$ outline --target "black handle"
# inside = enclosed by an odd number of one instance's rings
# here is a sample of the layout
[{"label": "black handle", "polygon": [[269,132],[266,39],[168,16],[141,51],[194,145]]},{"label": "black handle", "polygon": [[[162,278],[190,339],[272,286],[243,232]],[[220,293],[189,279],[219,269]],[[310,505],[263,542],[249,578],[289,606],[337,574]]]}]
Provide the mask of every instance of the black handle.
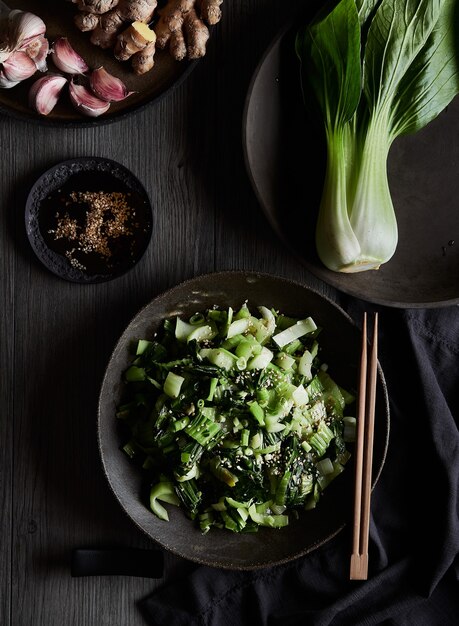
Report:
[{"label": "black handle", "polygon": [[162,550],[148,549],[122,548],[98,549],[81,549],[72,551],[71,572],[72,577],[110,575],[120,575],[153,578],[159,578],[163,577],[164,561]]}]

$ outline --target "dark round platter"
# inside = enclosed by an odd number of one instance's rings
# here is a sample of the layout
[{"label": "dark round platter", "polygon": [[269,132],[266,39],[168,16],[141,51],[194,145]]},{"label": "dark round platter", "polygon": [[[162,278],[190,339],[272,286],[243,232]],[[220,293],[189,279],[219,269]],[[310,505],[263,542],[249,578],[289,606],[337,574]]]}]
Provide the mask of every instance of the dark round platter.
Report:
[{"label": "dark round platter", "polygon": [[[22,82],[10,89],[0,89],[0,113],[17,119],[49,126],[66,127],[82,127],[106,124],[119,121],[132,114],[161,99],[185,80],[198,61],[175,61],[167,50],[156,50],[154,68],[141,76],[134,75],[129,62],[119,62],[115,59],[111,50],[104,50],[91,44],[88,33],[80,32],[74,24],[73,19],[77,11],[76,5],[69,1],[61,0],[46,2],[10,0],[7,4],[12,9],[18,9],[31,12],[39,16],[47,25],[46,36],[51,44],[59,36],[67,37],[71,45],[85,60],[92,70],[101,66],[124,82],[128,90],[135,92],[123,101],[112,103],[108,111],[99,117],[89,117],[82,114],[73,107],[65,88],[56,106],[48,116],[42,116],[33,111],[28,104],[28,94],[31,84],[43,74],[38,71],[33,77]],[[54,71],[51,54],[48,58],[48,71]]]},{"label": "dark round platter", "polygon": [[447,306],[459,303],[459,213],[457,209],[457,198],[459,194],[459,144],[454,140],[459,131],[459,99],[454,100],[440,116],[416,134],[397,139],[391,149],[388,162],[389,183],[399,226],[399,243],[395,255],[378,270],[351,274],[332,272],[322,265],[315,251],[315,224],[325,172],[324,144],[320,122],[308,120],[300,88],[299,63],[294,50],[294,39],[300,20],[287,26],[277,35],[264,54],[254,74],[247,96],[243,124],[243,142],[247,171],[255,193],[267,218],[280,239],[315,276],[343,292],[367,301],[393,307],[410,308]]},{"label": "dark round platter", "polygon": [[[261,305],[271,306],[291,315],[312,315],[318,324],[323,327],[320,337],[324,358],[343,385],[355,390],[360,350],[360,331],[348,315],[333,302],[305,286],[287,279],[259,273],[229,271],[203,275],[180,284],[153,299],[130,322],[118,341],[110,358],[100,390],[98,414],[98,434],[100,454],[104,471],[111,489],[125,512],[145,534],[164,548],[191,561],[227,569],[248,570],[287,562],[311,551],[331,539],[352,519],[353,501],[353,462],[349,461],[347,468],[327,489],[315,510],[301,512],[298,519],[286,528],[277,530],[262,528],[256,533],[234,533],[213,528],[206,536],[176,507],[169,507],[170,522],[164,522],[151,513],[142,498],[143,484],[140,470],[133,465],[121,449],[124,442],[115,415],[122,393],[121,374],[132,358],[130,351],[131,342],[141,338],[151,338],[164,318],[179,315],[188,316],[214,305],[239,307],[247,298],[249,307]],[[378,479],[385,461],[389,434],[389,406],[384,375],[379,367],[375,429],[375,444],[373,460],[373,486]]]}]

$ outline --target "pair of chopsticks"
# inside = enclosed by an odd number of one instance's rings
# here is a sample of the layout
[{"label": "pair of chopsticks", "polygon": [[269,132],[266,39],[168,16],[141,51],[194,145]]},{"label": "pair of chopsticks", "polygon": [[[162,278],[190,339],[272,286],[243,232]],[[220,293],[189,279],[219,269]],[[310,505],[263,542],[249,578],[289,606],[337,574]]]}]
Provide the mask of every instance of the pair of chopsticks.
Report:
[{"label": "pair of chopsticks", "polygon": [[368,549],[372,472],[374,429],[377,371],[378,317],[377,311],[374,315],[374,322],[370,358],[368,363],[367,349],[368,351],[367,314],[365,311],[363,320],[358,403],[356,447],[356,459],[353,531],[353,544],[350,565],[350,580],[366,580],[368,576]]}]

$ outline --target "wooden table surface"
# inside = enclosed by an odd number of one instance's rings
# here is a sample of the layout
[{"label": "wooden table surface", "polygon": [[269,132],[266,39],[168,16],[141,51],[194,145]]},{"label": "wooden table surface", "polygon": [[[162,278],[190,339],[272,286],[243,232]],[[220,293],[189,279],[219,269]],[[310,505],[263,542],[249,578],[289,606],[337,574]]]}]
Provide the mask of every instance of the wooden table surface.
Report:
[{"label": "wooden table surface", "polygon": [[[244,103],[250,79],[264,50],[285,20],[302,5],[302,0],[225,0],[223,20],[213,33],[206,57],[177,89],[141,112],[113,124],[75,129],[49,128],[0,116],[0,139],[2,148],[0,257],[3,312],[0,318],[2,363],[0,437],[1,531],[0,554],[0,623],[6,626],[104,626],[145,624],[136,603],[165,581],[121,576],[71,578],[69,563],[74,547],[151,547],[151,543],[122,512],[102,473],[96,441],[96,413],[99,388],[108,357],[120,333],[137,310],[163,290],[193,276],[217,270],[242,269],[270,272],[304,282],[333,297],[337,294],[309,274],[282,245],[266,221],[252,189],[244,165],[241,130]],[[24,227],[24,204],[30,185],[49,166],[76,156],[106,156],[127,166],[144,183],[154,206],[154,232],[147,254],[133,271],[111,282],[83,286],[63,281],[46,270],[37,260],[28,243]],[[166,555],[166,582],[185,566],[177,557]]]}]

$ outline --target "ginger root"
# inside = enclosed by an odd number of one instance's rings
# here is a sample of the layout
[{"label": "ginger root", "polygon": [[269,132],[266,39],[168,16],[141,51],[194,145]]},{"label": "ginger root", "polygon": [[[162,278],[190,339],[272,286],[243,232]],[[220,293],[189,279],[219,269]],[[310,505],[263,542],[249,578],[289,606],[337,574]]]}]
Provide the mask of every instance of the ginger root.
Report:
[{"label": "ginger root", "polygon": [[210,35],[209,30],[206,24],[215,25],[221,18],[221,11],[220,6],[224,0],[168,0],[165,6],[158,10],[160,18],[154,28],[157,36],[157,44],[160,49],[169,46],[169,50],[174,59],[178,60],[189,59],[196,59],[205,55],[206,45]]},{"label": "ginger root", "polygon": [[[150,70],[154,65],[155,48],[168,49],[173,58],[179,61],[185,59],[196,59],[205,55],[207,42],[210,34],[208,26],[216,24],[221,18],[221,6],[224,0],[165,0],[162,4],[161,8],[157,9],[158,0],[71,0],[80,9],[74,19],[76,25],[82,32],[91,32],[90,40],[93,44],[105,49],[113,48],[115,57],[122,62],[130,59],[135,74],[142,74]],[[152,30],[148,25],[155,16],[159,16]]]},{"label": "ginger root", "polygon": [[[156,38],[154,32],[149,29],[147,23],[151,21],[157,5],[157,0],[72,0],[77,4],[79,12],[74,19],[76,25],[82,32],[91,32],[90,42],[104,49],[115,48],[115,56],[120,60],[126,60],[132,57],[133,66],[136,74],[153,67],[153,57],[147,62],[145,53],[143,49],[148,45],[148,56],[154,57],[154,51],[153,38]],[[145,32],[142,43],[135,44],[131,37],[133,31],[129,31],[135,23],[134,31],[138,33],[145,29],[149,34]],[[142,58],[134,61],[135,52],[143,52]],[[137,25],[141,24],[140,31]]]},{"label": "ginger root", "polygon": [[78,6],[79,11],[85,12],[98,15],[103,14],[113,9],[119,2],[119,0],[72,0],[72,2]]},{"label": "ginger root", "polygon": [[143,22],[136,21],[119,35],[114,49],[114,53],[116,58],[121,61],[126,61],[132,57],[132,65],[133,69],[136,74],[142,74],[150,70],[154,64],[154,56],[156,48],[156,34]]}]

